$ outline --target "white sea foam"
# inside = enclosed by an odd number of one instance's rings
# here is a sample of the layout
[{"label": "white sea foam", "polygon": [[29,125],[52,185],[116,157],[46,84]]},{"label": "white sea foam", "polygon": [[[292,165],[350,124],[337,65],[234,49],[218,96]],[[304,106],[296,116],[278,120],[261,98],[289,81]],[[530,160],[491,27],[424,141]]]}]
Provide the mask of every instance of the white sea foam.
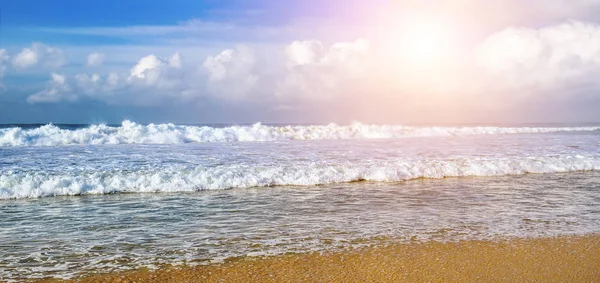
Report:
[{"label": "white sea foam", "polygon": [[338,165],[323,163],[311,163],[263,166],[233,165],[212,167],[180,168],[164,168],[160,170],[122,170],[49,173],[42,171],[27,172],[13,171],[0,172],[0,199],[40,197],[64,195],[99,194],[126,192],[172,192],[289,185],[302,186],[360,181],[394,182],[420,178],[436,178],[470,176],[488,176],[513,175],[531,173],[552,173],[595,170],[600,170],[600,156],[578,156],[571,156],[492,158],[491,159],[477,158],[442,160],[420,160],[408,161],[404,160],[380,162],[342,162]]},{"label": "white sea foam", "polygon": [[124,121],[120,127],[113,127],[101,124],[73,130],[63,129],[53,125],[47,125],[32,129],[23,129],[19,127],[0,129],[0,146],[50,146],[73,145],[124,144],[172,144],[218,142],[276,141],[293,140],[354,139],[371,139],[440,136],[486,135],[532,133],[600,131],[600,127],[415,127],[396,125],[371,125],[356,123],[346,126],[342,126],[334,124],[307,126],[269,126],[258,123],[251,126],[232,126],[223,128],[203,126],[187,126],[171,124],[155,124],[143,125],[128,121]]}]

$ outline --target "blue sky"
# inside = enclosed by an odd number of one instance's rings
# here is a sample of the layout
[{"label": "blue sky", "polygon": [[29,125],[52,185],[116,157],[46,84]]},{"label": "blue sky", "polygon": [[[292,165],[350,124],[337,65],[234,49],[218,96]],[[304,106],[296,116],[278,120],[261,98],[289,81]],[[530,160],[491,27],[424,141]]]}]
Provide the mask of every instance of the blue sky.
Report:
[{"label": "blue sky", "polygon": [[90,26],[158,25],[175,24],[183,20],[199,18],[213,20],[227,20],[248,13],[256,12],[269,13],[269,18],[261,18],[261,21],[283,22],[290,17],[303,15],[311,16],[327,10],[313,9],[319,1],[302,1],[306,4],[299,5],[300,2],[293,2],[275,1],[271,2],[257,1],[200,1],[178,0],[165,1],[153,0],[133,0],[123,1],[109,0],[105,1],[97,0],[84,1],[70,0],[52,1],[30,0],[10,1],[3,4],[5,24],[13,26],[51,26],[55,27]]},{"label": "blue sky", "polygon": [[321,1],[317,0],[297,1],[256,1],[250,0],[206,1],[172,0],[168,1],[152,0],[130,0],[126,1],[108,0],[91,0],[87,1],[69,0],[52,1],[34,0],[25,0],[21,1],[6,1],[3,5],[5,24],[20,26],[53,26],[57,27],[84,26],[120,26],[133,24],[142,25],[162,25],[173,24],[188,19],[200,18],[214,20],[229,20],[240,15],[257,12],[268,16],[256,18],[262,22],[281,23],[297,17],[330,17],[358,12],[347,7],[375,5],[386,1],[376,0],[367,2],[355,0],[341,1]]},{"label": "blue sky", "polygon": [[118,123],[125,119],[141,122],[214,123],[316,123],[361,121],[368,123],[599,122],[600,83],[595,79],[600,72],[600,27],[595,16],[600,10],[600,1],[533,0],[526,3],[515,0],[489,2],[472,0],[420,1],[413,0],[289,1],[216,1],[62,0],[52,1],[11,0],[2,2],[2,25],[0,31],[0,123]]},{"label": "blue sky", "polygon": [[[209,1],[172,0],[168,1],[154,0],[131,0],[127,1],[109,0],[92,0],[88,1],[68,0],[51,1],[35,0],[25,0],[21,1],[8,1],[2,5],[3,14],[4,44],[13,44],[28,43],[34,38],[46,39],[49,43],[87,44],[112,43],[111,36],[98,37],[81,35],[47,34],[42,28],[105,27],[142,26],[160,26],[175,25],[191,20],[198,20],[214,22],[235,22],[251,25],[264,25],[275,26],[287,24],[297,19],[308,18],[315,19],[350,18],[356,14],[354,7],[365,6],[367,2],[358,0],[340,1],[321,1],[317,0],[299,1],[253,1],[249,0]],[[380,0],[374,0],[369,4],[387,2]],[[117,43],[126,43],[126,41],[113,41]]]}]

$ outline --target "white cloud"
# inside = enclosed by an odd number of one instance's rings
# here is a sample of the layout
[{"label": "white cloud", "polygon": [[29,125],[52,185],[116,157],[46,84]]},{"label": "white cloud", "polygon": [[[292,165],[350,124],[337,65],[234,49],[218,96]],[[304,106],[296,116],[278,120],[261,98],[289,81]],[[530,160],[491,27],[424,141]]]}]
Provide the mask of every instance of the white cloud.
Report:
[{"label": "white cloud", "polygon": [[104,60],[105,56],[103,53],[93,52],[94,53],[90,53],[87,58],[87,66],[91,67],[92,66],[98,66],[102,64]]},{"label": "white cloud", "polygon": [[177,52],[170,57],[168,61],[168,65],[173,68],[181,68],[182,66],[180,54],[181,53]]},{"label": "white cloud", "polygon": [[[143,57],[126,73],[93,74],[81,73],[74,75],[69,79],[64,76],[55,74],[46,89],[33,95],[27,100],[31,103],[42,102],[56,102],[61,100],[74,101],[74,97],[81,96],[114,104],[154,105],[170,101],[190,101],[200,97],[212,97],[216,99],[230,101],[239,101],[255,99],[272,99],[273,97],[310,100],[339,95],[361,82],[354,80],[366,74],[366,56],[370,49],[368,41],[361,39],[355,41],[335,43],[325,50],[319,41],[297,41],[284,48],[280,47],[282,58],[268,54],[258,58],[250,46],[241,45],[231,49],[226,49],[215,55],[207,56],[201,65],[186,63],[177,51],[167,58],[151,54]],[[268,72],[266,66],[274,62],[280,63]]]},{"label": "white cloud", "polygon": [[219,54],[215,56],[208,56],[202,65],[209,73],[210,77],[210,81],[222,81],[229,77],[234,77],[248,73],[255,63],[254,58],[253,51],[249,48],[245,46],[240,46],[235,49],[228,49],[224,50]]},{"label": "white cloud", "polygon": [[47,88],[28,97],[27,100],[30,103],[46,103],[57,102],[63,100],[69,101],[73,101],[77,100],[77,96],[75,94],[71,93],[71,89],[67,82],[66,76],[59,74],[55,73],[51,73],[51,80],[47,84]]},{"label": "white cloud", "polygon": [[154,87],[160,89],[176,89],[181,86],[182,78],[178,77],[180,68],[182,67],[181,61],[179,53],[174,53],[168,58],[160,58],[155,55],[149,55],[142,58],[137,63],[130,71],[128,82],[132,84],[142,85],[150,87]]},{"label": "white cloud", "polygon": [[110,73],[107,78],[106,82],[108,87],[112,89],[113,88],[117,87],[119,84],[119,77],[118,75],[114,73]]},{"label": "white cloud", "polygon": [[79,73],[74,76],[74,80],[71,80],[73,93],[75,93],[79,96],[85,96],[88,98],[101,101],[112,104],[126,104],[132,102],[130,98],[140,95],[149,95],[146,93],[139,93],[143,90],[131,88],[131,85],[126,78],[115,73],[110,73],[103,76],[97,73]]},{"label": "white cloud", "polygon": [[505,29],[488,37],[478,48],[477,55],[477,62],[499,83],[505,84],[511,87],[523,87],[554,88],[569,84],[591,82],[596,82],[598,74],[600,74],[600,26],[591,24],[574,21],[558,25],[546,27],[540,29],[510,28]]},{"label": "white cloud", "polygon": [[[128,84],[126,80],[120,78],[117,74],[111,73],[103,77],[97,73],[87,74],[89,73],[80,73],[75,75],[70,78],[63,74],[51,73],[51,79],[47,84],[45,89],[29,96],[27,100],[30,104],[39,103],[53,103],[61,101],[66,101],[73,102],[78,100],[83,97],[106,102],[113,104],[121,104],[120,101],[129,101],[127,97],[122,96],[127,89]],[[134,96],[135,94],[129,94]]]},{"label": "white cloud", "polygon": [[[462,117],[463,113],[498,113],[519,105],[538,103],[547,97],[543,90],[594,84],[594,89],[600,89],[600,84],[595,79],[600,73],[600,26],[578,22],[570,22],[538,29],[509,28],[493,34],[467,53],[452,58],[454,65],[416,72],[395,57],[377,41],[363,39],[325,44],[317,40],[294,41],[287,45],[281,44],[242,46],[216,51],[170,53],[173,49],[164,49],[146,56],[134,56],[140,59],[124,67],[103,66],[94,73],[54,74],[45,89],[30,96],[27,101],[34,103],[83,100],[97,100],[113,105],[154,106],[177,104],[191,105],[208,100],[219,100],[228,105],[260,104],[270,111],[311,111],[319,115],[329,105],[335,105],[348,117],[361,112],[371,113],[375,108],[382,117],[400,117],[398,113],[408,113],[420,119],[429,119],[425,113],[439,113],[439,117]],[[559,98],[569,99],[570,92],[561,92],[565,95]],[[455,83],[449,87],[442,83],[446,81]],[[88,51],[78,56],[84,58]]]},{"label": "white cloud", "polygon": [[258,77],[252,72],[255,65],[255,58],[253,50],[246,46],[239,46],[235,49],[227,49],[215,56],[211,56],[207,57],[202,66],[208,73],[208,80],[206,85],[208,92],[222,99],[227,99],[232,100],[241,99],[251,91],[258,81]]},{"label": "white cloud", "polygon": [[80,74],[75,75],[75,79],[77,84],[80,88],[84,90],[88,90],[92,92],[95,91],[97,84],[98,86],[101,82],[101,77],[98,73],[89,74],[82,73]]},{"label": "white cloud", "polygon": [[160,74],[158,69],[165,64],[155,55],[148,55],[148,56],[141,58],[137,64],[131,69],[130,74],[130,79],[137,79],[144,80],[151,85],[155,83],[158,79]]},{"label": "white cloud", "polygon": [[16,68],[26,68],[34,65],[37,64],[38,60],[38,54],[31,49],[26,47],[23,51],[16,56],[13,61],[13,66]]},{"label": "white cloud", "polygon": [[357,66],[364,61],[365,57],[369,51],[370,47],[370,43],[365,39],[358,39],[353,42],[340,42],[336,43],[331,46],[328,54],[322,58],[322,63],[327,64],[345,64],[350,67],[355,68],[359,68],[363,66]]},{"label": "white cloud", "polygon": [[[253,50],[247,46],[241,45],[234,49],[227,49],[214,56],[208,56],[201,67],[208,73],[208,78],[205,91],[209,94],[224,100],[238,100],[246,98],[256,86],[259,78],[253,71],[255,66],[256,60]],[[195,92],[200,93],[203,91],[194,90]]]},{"label": "white cloud", "polygon": [[318,62],[323,55],[325,51],[323,45],[320,41],[314,40],[310,40],[306,41],[295,41],[286,47],[285,51],[287,59],[287,67],[293,67],[299,65],[303,65],[314,64]]},{"label": "white cloud", "polygon": [[162,103],[167,99],[179,97],[186,83],[180,75],[179,70],[182,65],[179,53],[174,53],[170,58],[163,58],[153,55],[149,55],[142,58],[130,70],[127,74],[110,73],[103,76],[97,73],[80,73],[75,75],[69,80],[66,76],[53,73],[52,78],[45,89],[32,95],[27,99],[31,103],[67,101],[74,101],[83,96],[91,99],[103,101],[110,104],[129,104],[141,106],[156,105]]},{"label": "white cloud", "polygon": [[369,66],[368,56],[370,45],[366,39],[359,39],[353,42],[339,42],[331,45],[329,49],[325,50],[322,43],[316,40],[302,41],[296,41],[285,48],[287,67],[285,75],[278,85],[276,92],[280,97],[289,96],[302,96],[306,98],[332,98],[350,90],[367,74]]},{"label": "white cloud", "polygon": [[36,66],[39,66],[50,69],[55,69],[59,68],[65,64],[65,59],[62,50],[54,47],[49,46],[39,43],[33,43],[31,47],[23,48],[21,52],[15,56],[12,63],[14,68],[19,69],[24,69]]}]

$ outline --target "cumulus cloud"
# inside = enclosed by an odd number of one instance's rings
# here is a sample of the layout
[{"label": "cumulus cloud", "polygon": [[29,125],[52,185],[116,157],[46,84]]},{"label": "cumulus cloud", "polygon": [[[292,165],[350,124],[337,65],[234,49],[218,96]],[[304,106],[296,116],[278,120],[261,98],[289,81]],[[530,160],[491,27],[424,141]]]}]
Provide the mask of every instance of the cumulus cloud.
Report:
[{"label": "cumulus cloud", "polygon": [[69,79],[65,76],[53,73],[52,78],[44,90],[29,96],[28,101],[32,103],[45,103],[63,101],[74,101],[81,97],[97,100],[104,101],[110,104],[131,104],[140,106],[157,105],[166,99],[176,97],[180,94],[185,82],[179,72],[181,61],[179,53],[174,53],[170,58],[163,58],[153,55],[149,55],[142,58],[126,74],[110,73],[104,76],[97,73],[78,73]]},{"label": "cumulus cloud", "polygon": [[316,40],[300,41],[295,41],[285,48],[285,52],[287,56],[288,67],[292,68],[296,66],[309,65],[323,65],[346,64],[348,65],[344,67],[356,68],[358,63],[360,64],[365,55],[369,52],[370,44],[366,39],[357,39],[356,41],[350,42],[338,42],[330,46],[329,50],[326,50],[321,42]]},{"label": "cumulus cloud", "polygon": [[127,81],[118,75],[113,73],[103,76],[97,73],[79,73],[71,77],[61,74],[51,73],[51,78],[47,83],[45,89],[29,96],[27,100],[30,104],[41,103],[54,103],[62,101],[74,102],[84,97],[109,103],[116,104],[120,101],[127,101],[127,97],[123,95],[128,84]]},{"label": "cumulus cloud", "polygon": [[152,85],[157,81],[160,75],[160,67],[164,65],[164,64],[157,56],[153,55],[148,55],[148,56],[141,58],[137,64],[131,69],[130,79],[134,79],[145,80],[148,84]]},{"label": "cumulus cloud", "polygon": [[592,24],[574,21],[566,23],[537,29],[519,28],[508,28],[489,36],[477,49],[477,62],[482,67],[499,83],[512,87],[522,87],[555,88],[565,85],[582,84],[597,81],[597,77],[600,73],[600,26]]},{"label": "cumulus cloud", "polygon": [[300,65],[305,65],[318,63],[320,59],[323,55],[325,51],[323,45],[320,41],[314,40],[308,40],[306,41],[295,41],[293,42],[285,48],[285,52],[287,61],[287,66],[292,67]]},{"label": "cumulus cloud", "polygon": [[252,49],[246,46],[239,46],[235,49],[226,49],[217,55],[207,57],[202,66],[204,70],[208,73],[208,80],[206,86],[208,92],[223,99],[240,99],[250,92],[257,83],[258,77],[252,72],[255,65],[255,57]]},{"label": "cumulus cloud", "polygon": [[90,53],[87,58],[87,66],[91,67],[94,66],[98,66],[102,64],[104,60],[105,56],[103,53],[93,52],[94,53]]},{"label": "cumulus cloud", "polygon": [[128,83],[136,85],[140,85],[148,87],[153,87],[157,89],[163,89],[174,90],[182,86],[183,79],[180,70],[182,66],[179,53],[174,53],[168,58],[160,58],[154,55],[149,55],[141,58],[135,66],[131,68],[128,80]]},{"label": "cumulus cloud", "polygon": [[[528,103],[534,104],[546,99],[549,93],[565,93],[558,99],[567,99],[570,93],[553,90],[593,85],[594,90],[600,88],[600,84],[596,79],[600,73],[600,25],[573,21],[566,23],[537,29],[512,27],[494,33],[478,44],[474,44],[475,53],[463,54],[451,58],[454,65],[416,72],[381,46],[380,42],[364,39],[326,44],[318,40],[293,41],[288,44],[271,45],[268,51],[243,45],[190,59],[195,54],[186,52],[163,56],[165,50],[139,58],[131,67],[104,73],[53,74],[45,89],[30,96],[28,103],[48,103],[61,101],[96,100],[115,105],[152,106],[201,103],[210,100],[219,100],[228,105],[261,104],[272,111],[301,112],[305,110],[326,112],[321,105],[338,105],[338,111],[351,118],[359,112],[370,113],[376,110],[380,117],[397,117],[401,113],[428,120],[428,113],[436,113],[437,117],[463,117],[464,113],[480,113],[484,117],[493,111],[500,113]],[[449,81],[455,83],[450,88],[439,82]]]},{"label": "cumulus cloud", "polygon": [[[201,97],[211,97],[215,99],[229,101],[241,101],[253,99],[265,99],[278,97],[282,99],[303,99],[307,100],[334,97],[354,87],[366,73],[367,58],[370,48],[369,42],[363,39],[354,41],[334,43],[326,49],[320,41],[296,41],[281,49],[283,57],[275,58],[269,54],[260,61],[251,47],[243,45],[230,49],[226,49],[214,55],[207,56],[201,65],[187,64],[177,52],[168,57],[161,57],[153,54],[142,57],[125,73],[112,73],[105,75],[94,73],[80,73],[69,77],[52,73],[52,79],[45,89],[30,96],[29,103],[73,101],[80,96],[113,104],[155,105],[170,101],[189,101]],[[281,64],[267,72],[265,66],[272,60]]]},{"label": "cumulus cloud", "polygon": [[23,69],[40,66],[45,68],[54,69],[59,68],[65,64],[65,59],[63,53],[63,51],[57,48],[49,46],[39,43],[33,43],[31,47],[23,48],[22,51],[15,56],[12,62],[13,67],[17,69]]},{"label": "cumulus cloud", "polygon": [[28,97],[27,100],[30,103],[46,103],[57,102],[63,100],[69,101],[73,101],[77,100],[77,95],[72,94],[65,75],[55,73],[51,73],[51,79],[47,84],[47,88]]},{"label": "cumulus cloud", "polygon": [[371,46],[366,39],[359,39],[353,42],[342,42],[336,43],[325,49],[322,43],[316,40],[302,41],[295,41],[285,48],[287,70],[284,77],[278,85],[277,94],[281,96],[296,96],[300,95],[318,98],[329,98],[350,90],[367,72],[369,61],[367,57]]},{"label": "cumulus cloud", "polygon": [[[75,82],[78,87],[81,91],[89,95],[94,94],[102,84],[101,77],[100,75],[96,73],[90,74],[85,73],[81,73],[76,75],[75,76]],[[106,90],[110,90],[111,89],[107,87],[103,88]]]},{"label": "cumulus cloud", "polygon": [[167,61],[169,67],[178,69],[182,67],[180,52],[176,52],[168,59],[168,63]]},{"label": "cumulus cloud", "polygon": [[[142,57],[127,71],[104,73],[83,73],[67,76],[54,73],[52,79],[44,90],[34,94],[28,99],[29,103],[67,101],[73,101],[80,97],[103,101],[110,104],[157,105],[168,102],[201,101],[200,97],[229,101],[263,101],[275,107],[303,101],[307,103],[338,99],[359,98],[365,101],[375,93],[387,99],[393,95],[415,100],[431,101],[437,99],[459,101],[470,100],[476,94],[491,91],[506,92],[507,88],[523,88],[554,89],[566,86],[593,84],[600,86],[595,79],[600,73],[600,26],[573,21],[538,29],[520,28],[508,28],[491,35],[476,47],[475,66],[458,70],[455,74],[440,72],[418,73],[425,86],[414,83],[414,76],[394,70],[402,69],[402,62],[384,59],[394,54],[384,54],[368,40],[360,39],[326,45],[317,40],[294,41],[287,45],[278,46],[279,52],[260,52],[244,45],[214,53],[201,61],[187,61],[177,52],[165,57],[152,54]],[[426,93],[439,85],[437,75],[457,83],[457,88],[444,88],[437,93]],[[24,58],[31,57],[28,51],[46,56],[41,46],[24,49],[19,55]],[[536,94],[531,91],[514,93]],[[447,95],[456,89],[461,92]],[[269,64],[276,67],[267,68]]]},{"label": "cumulus cloud", "polygon": [[16,56],[13,61],[13,66],[16,68],[26,68],[34,65],[37,64],[38,60],[38,54],[31,49],[26,47],[23,51]]}]

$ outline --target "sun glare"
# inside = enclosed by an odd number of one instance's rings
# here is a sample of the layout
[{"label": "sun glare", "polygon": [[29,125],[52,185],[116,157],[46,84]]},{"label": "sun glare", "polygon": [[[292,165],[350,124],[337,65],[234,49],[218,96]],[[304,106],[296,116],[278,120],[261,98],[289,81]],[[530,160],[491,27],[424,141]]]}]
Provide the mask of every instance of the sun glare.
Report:
[{"label": "sun glare", "polygon": [[448,25],[443,24],[442,22],[430,19],[411,19],[402,22],[399,28],[394,29],[393,44],[395,51],[397,55],[404,65],[408,65],[412,68],[420,69],[439,68],[449,56],[451,51],[454,39],[454,34],[452,28]]}]

